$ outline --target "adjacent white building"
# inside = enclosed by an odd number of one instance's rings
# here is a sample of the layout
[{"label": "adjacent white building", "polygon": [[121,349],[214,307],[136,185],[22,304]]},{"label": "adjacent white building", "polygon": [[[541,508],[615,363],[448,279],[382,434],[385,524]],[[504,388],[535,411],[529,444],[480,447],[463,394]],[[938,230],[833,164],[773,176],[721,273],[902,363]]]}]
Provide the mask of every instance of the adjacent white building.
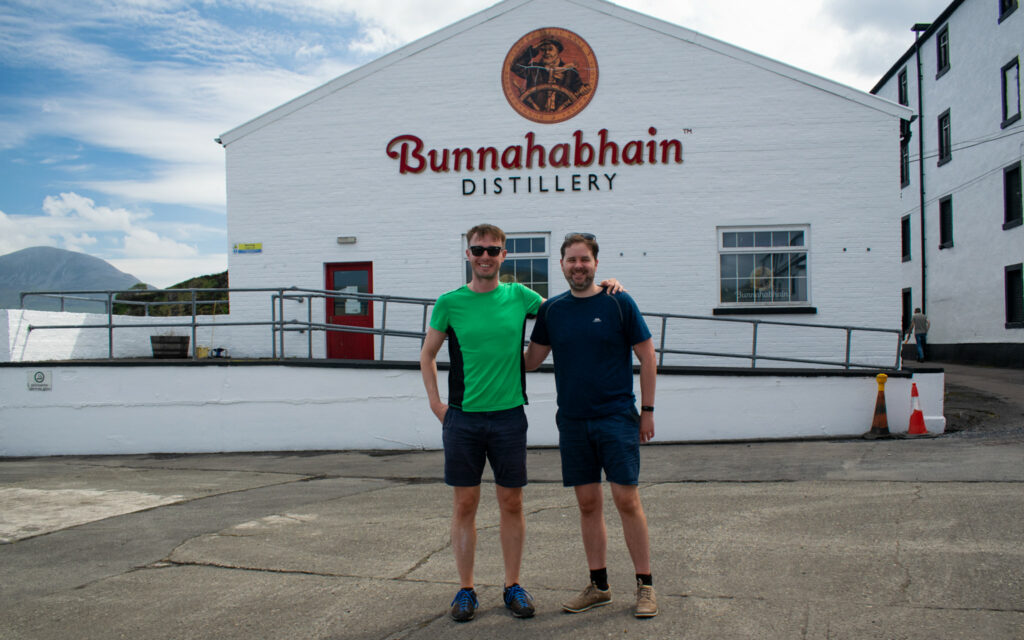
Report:
[{"label": "adjacent white building", "polygon": [[[548,296],[566,289],[558,265],[560,243],[566,232],[593,232],[601,244],[599,275],[623,281],[643,311],[739,319],[780,320],[900,329],[901,247],[891,223],[915,204],[893,176],[900,172],[895,140],[912,111],[885,97],[874,96],[686,29],[598,0],[506,0],[328,83],[220,136],[226,157],[231,287],[293,286],[433,298],[466,282],[464,232],[481,221],[497,224],[510,234],[508,274]],[[753,334],[748,324],[670,320],[665,347],[718,353],[749,350]],[[844,332],[764,326],[756,335],[762,355],[842,358]],[[309,307],[313,321],[382,324],[383,305],[351,302]],[[380,357],[380,340],[328,340],[318,331],[312,342],[315,357]],[[852,359],[892,366],[898,336],[862,333],[854,338]],[[268,297],[232,296],[232,317],[267,317]],[[387,308],[387,326],[420,330],[423,308]],[[386,359],[416,359],[418,340],[388,339]],[[249,355],[268,355],[272,346],[266,329],[252,328]],[[665,364],[711,364],[708,358],[674,355]],[[307,337],[289,338],[288,353],[305,354]],[[283,315],[306,319],[307,308],[292,302]],[[549,64],[542,59],[545,40],[561,59]]]},{"label": "adjacent white building", "polygon": [[932,23],[915,25],[915,42],[880,80],[872,93],[911,107],[916,115],[901,130],[901,168],[890,178],[901,183],[900,225],[902,241],[902,266],[898,273],[902,291],[904,328],[914,307],[922,307],[932,323],[927,338],[936,359],[1024,366],[1024,295],[1022,291],[1022,264],[1024,260],[1024,227],[1022,223],[1021,171],[1024,154],[1024,122],[1021,118],[1021,60],[1024,55],[1024,14],[1017,0],[954,0]]}]

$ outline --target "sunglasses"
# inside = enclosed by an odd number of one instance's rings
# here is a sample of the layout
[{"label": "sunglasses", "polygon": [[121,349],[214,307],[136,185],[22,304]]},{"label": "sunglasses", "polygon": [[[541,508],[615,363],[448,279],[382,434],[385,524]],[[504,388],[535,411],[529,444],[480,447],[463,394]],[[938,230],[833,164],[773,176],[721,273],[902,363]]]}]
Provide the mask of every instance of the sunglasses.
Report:
[{"label": "sunglasses", "polygon": [[566,234],[564,239],[567,240],[574,237],[581,237],[587,240],[596,240],[596,235],[589,233],[575,232],[571,232]]},{"label": "sunglasses", "polygon": [[478,257],[482,256],[486,252],[488,256],[495,257],[499,255],[503,248],[499,246],[488,246],[486,247],[477,245],[469,246],[469,250],[473,256]]}]

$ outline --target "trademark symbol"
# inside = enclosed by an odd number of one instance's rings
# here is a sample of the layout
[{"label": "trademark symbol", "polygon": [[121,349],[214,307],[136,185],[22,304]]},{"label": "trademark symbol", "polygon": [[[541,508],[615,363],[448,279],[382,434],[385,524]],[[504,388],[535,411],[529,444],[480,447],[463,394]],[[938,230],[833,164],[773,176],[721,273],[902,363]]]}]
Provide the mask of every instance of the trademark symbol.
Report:
[{"label": "trademark symbol", "polygon": [[693,129],[689,128],[684,128],[681,132],[685,135],[693,134]]}]

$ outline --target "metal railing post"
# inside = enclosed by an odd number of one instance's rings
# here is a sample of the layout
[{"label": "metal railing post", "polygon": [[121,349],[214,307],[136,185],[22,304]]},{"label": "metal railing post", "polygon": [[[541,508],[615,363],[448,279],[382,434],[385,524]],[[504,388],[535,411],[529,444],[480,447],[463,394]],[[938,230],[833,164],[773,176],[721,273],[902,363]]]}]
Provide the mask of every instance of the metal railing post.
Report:
[{"label": "metal railing post", "polygon": [[312,316],[312,307],[313,295],[309,295],[306,297],[307,305],[307,323],[308,345],[308,358],[313,359]]},{"label": "metal railing post", "polygon": [[667,317],[662,315],[661,322],[661,330],[659,354],[659,362],[658,366],[660,367],[664,365],[665,349],[667,326]]},{"label": "metal railing post", "polygon": [[386,332],[386,328],[387,308],[388,300],[386,296],[382,302],[382,309],[381,328],[382,332],[380,336],[380,360],[384,360]]},{"label": "metal railing post", "polygon": [[758,327],[761,321],[755,320],[752,323],[752,340],[751,363],[751,368],[756,368],[757,354],[757,349]]},{"label": "metal railing post", "polygon": [[850,357],[851,351],[852,333],[853,329],[848,327],[846,330],[846,344],[845,355],[844,368],[848,370],[850,367]]},{"label": "metal railing post", "polygon": [[272,345],[272,359],[277,359],[277,316],[275,303],[276,303],[277,294],[271,294],[271,313]]},{"label": "metal railing post", "polygon": [[191,320],[192,359],[197,359],[197,326],[196,322],[197,320],[196,315],[197,311],[196,300],[196,290],[194,289],[190,289],[191,299]]},{"label": "metal railing post", "polygon": [[[107,293],[107,303],[108,341],[108,359],[113,359],[113,306],[112,304],[113,292],[109,291]],[[63,295],[61,298],[63,308]]]}]

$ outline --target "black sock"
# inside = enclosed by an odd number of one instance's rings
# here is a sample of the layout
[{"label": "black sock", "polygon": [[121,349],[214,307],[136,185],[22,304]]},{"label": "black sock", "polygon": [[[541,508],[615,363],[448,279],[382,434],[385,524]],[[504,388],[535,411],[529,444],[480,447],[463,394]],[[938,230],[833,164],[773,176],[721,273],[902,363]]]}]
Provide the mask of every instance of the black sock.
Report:
[{"label": "black sock", "polygon": [[599,590],[605,591],[609,589],[607,573],[607,567],[595,570],[590,570],[590,580]]},{"label": "black sock", "polygon": [[642,585],[647,586],[653,586],[653,579],[651,574],[636,574],[636,578]]}]

